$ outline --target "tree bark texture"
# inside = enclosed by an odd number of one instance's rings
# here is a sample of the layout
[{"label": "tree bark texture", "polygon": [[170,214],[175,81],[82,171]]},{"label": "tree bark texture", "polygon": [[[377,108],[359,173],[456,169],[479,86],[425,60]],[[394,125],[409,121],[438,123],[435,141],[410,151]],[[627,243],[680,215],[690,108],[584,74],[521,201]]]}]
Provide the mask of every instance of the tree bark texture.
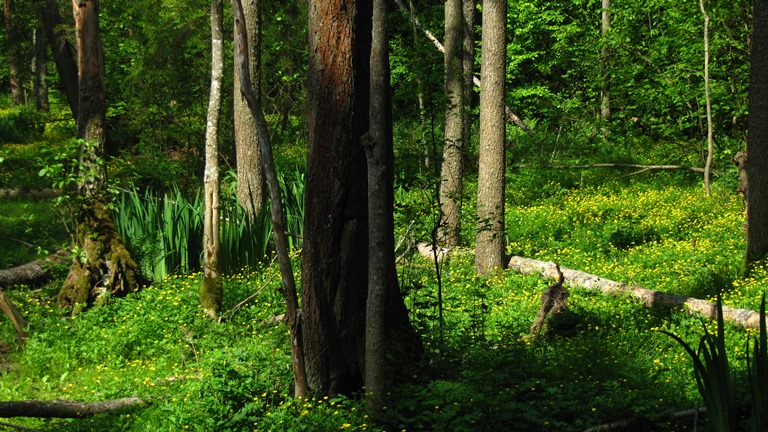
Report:
[{"label": "tree bark texture", "polygon": [[755,263],[768,255],[768,0],[755,0],[754,4],[749,97],[748,142],[747,140],[746,172],[749,183],[749,190],[748,194],[746,266],[747,270]]},{"label": "tree bark texture", "polygon": [[12,105],[20,105],[24,104],[23,88],[21,82],[21,71],[20,54],[18,50],[20,36],[15,21],[14,11],[15,9],[13,0],[4,0],[4,13],[6,32],[6,51],[11,92]]},{"label": "tree bark texture", "polygon": [[34,86],[36,105],[36,109],[40,111],[48,112],[50,108],[49,102],[48,89],[46,78],[47,74],[47,47],[45,33],[42,27],[38,25],[34,32],[34,39],[33,41],[35,54],[34,69],[35,78],[34,81]]},{"label": "tree bark texture", "polygon": [[0,402],[0,417],[6,418],[17,417],[60,418],[83,418],[105,413],[114,413],[130,408],[144,407],[148,403],[137,397],[129,397],[127,398],[97,402],[83,402],[64,400],[38,401],[36,400],[5,402]]},{"label": "tree bark texture", "polygon": [[603,86],[601,90],[601,119],[607,121],[611,119],[610,88],[610,76],[609,69],[610,51],[608,45],[608,34],[610,30],[611,23],[610,12],[610,0],[602,0],[601,5],[601,34],[602,38],[601,43],[600,62]]},{"label": "tree bark texture", "polygon": [[0,270],[0,287],[7,287],[11,285],[19,285],[23,284],[30,285],[36,285],[46,282],[50,277],[50,271],[51,266],[58,264],[60,265],[66,263],[71,256],[69,251],[63,250],[55,253],[43,259],[34,261],[21,265],[12,268]]},{"label": "tree bark texture", "polygon": [[370,102],[369,115],[370,127],[369,132],[362,141],[367,160],[368,206],[368,287],[366,309],[365,384],[367,409],[372,418],[379,419],[383,417],[386,404],[387,384],[385,314],[388,262],[387,256],[394,253],[387,241],[387,232],[390,227],[387,220],[388,202],[387,187],[391,188],[387,174],[387,153],[392,151],[390,85],[388,28],[386,0],[373,0],[372,36],[370,62]]},{"label": "tree bark texture", "polygon": [[[579,271],[561,267],[562,273],[567,283],[573,286],[599,291],[604,294],[628,295],[640,301],[647,307],[683,308],[691,313],[697,313],[709,319],[716,319],[717,308],[715,303],[694,298],[670,294],[603,278],[599,276]],[[512,256],[508,264],[508,268],[522,274],[540,274],[551,279],[559,279],[554,263],[516,256]],[[746,328],[758,329],[760,318],[759,313],[751,310],[734,308],[723,306],[723,320]]]},{"label": "tree bark texture", "polygon": [[75,17],[78,43],[79,86],[78,137],[81,141],[79,161],[79,172],[80,180],[78,186],[79,203],[76,216],[76,244],[80,255],[74,259],[69,273],[59,294],[59,304],[64,307],[77,306],[78,308],[106,300],[106,294],[121,295],[138,289],[137,265],[128,252],[114,225],[108,202],[106,175],[102,162],[104,153],[106,108],[103,55],[98,28],[98,0],[73,0],[72,4]]},{"label": "tree bark texture", "polygon": [[73,117],[78,119],[78,76],[77,65],[73,53],[73,49],[66,37],[66,31],[57,4],[55,0],[45,0],[44,4],[40,5],[42,19],[45,31],[58,72],[63,92],[69,104]]},{"label": "tree bark texture", "polygon": [[463,72],[463,98],[464,108],[463,121],[462,146],[465,154],[470,147],[472,130],[472,111],[474,91],[474,76],[475,48],[476,37],[475,28],[475,0],[462,0],[463,16],[462,66]]},{"label": "tree bark texture", "polygon": [[506,133],[504,117],[505,113],[506,39],[506,0],[485,0],[482,17],[482,57],[481,70],[482,84],[480,96],[480,135],[476,245],[475,268],[481,274],[503,266],[505,242],[504,200],[505,186],[505,149]]},{"label": "tree bark texture", "polygon": [[[302,306],[307,376],[310,387],[316,394],[329,395],[359,391],[364,381],[365,329],[368,276],[368,243],[367,170],[361,138],[369,129],[369,90],[372,5],[370,1],[335,0],[314,1],[309,4],[309,68],[308,101],[309,145],[308,149],[304,245],[302,267]],[[420,351],[420,343],[408,321],[408,316],[397,283],[394,261],[394,242],[392,214],[392,154],[388,148],[386,157],[387,195],[387,282],[385,323],[388,357],[405,364]]]},{"label": "tree bark texture", "polygon": [[445,101],[444,142],[441,172],[440,199],[442,215],[439,228],[439,241],[447,247],[453,247],[459,245],[461,204],[463,179],[464,110],[463,61],[464,22],[462,0],[445,0],[445,9],[444,82]]},{"label": "tree bark texture", "polygon": [[368,131],[369,66],[371,27],[371,0],[316,0],[309,4],[308,160],[307,164],[304,245],[302,268],[305,349],[308,383],[314,393],[325,395],[358,391],[363,386],[365,322],[368,252],[367,243],[367,186],[364,154],[359,138]]},{"label": "tree bark texture", "polygon": [[288,250],[287,235],[285,229],[285,218],[275,166],[267,126],[260,103],[255,94],[250,79],[250,72],[248,38],[243,7],[240,0],[232,0],[235,19],[236,37],[236,47],[235,58],[240,71],[241,89],[257,127],[262,166],[268,187],[270,197],[272,226],[276,252],[282,280],[282,294],[286,301],[286,311],[290,332],[292,367],[294,375],[294,397],[305,397],[308,392],[303,339],[303,326],[301,312],[299,308],[298,297],[292,266]]},{"label": "tree bark texture", "polygon": [[[235,65],[234,72],[234,130],[237,173],[238,177],[237,186],[237,193],[238,201],[248,215],[251,221],[262,212],[265,197],[263,172],[256,124],[241,90],[239,66]],[[252,90],[256,98],[261,102],[260,90],[261,76],[261,0],[246,0],[242,2],[248,39],[250,72],[250,81],[253,86]]]},{"label": "tree bark texture", "polygon": [[212,318],[218,318],[221,311],[223,293],[219,259],[220,255],[220,191],[218,161],[219,152],[218,147],[218,129],[221,100],[221,91],[223,75],[223,5],[221,0],[211,0],[211,32],[212,52],[211,81],[206,130],[204,185],[204,223],[203,250],[204,254],[203,265],[203,277],[199,292],[199,298],[206,315]]}]

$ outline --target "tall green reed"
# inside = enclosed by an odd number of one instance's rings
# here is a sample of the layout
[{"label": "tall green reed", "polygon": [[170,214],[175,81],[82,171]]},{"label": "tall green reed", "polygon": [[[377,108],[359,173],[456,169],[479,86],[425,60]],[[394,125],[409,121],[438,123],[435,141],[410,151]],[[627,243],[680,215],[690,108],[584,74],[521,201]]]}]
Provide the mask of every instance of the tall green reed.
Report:
[{"label": "tall green reed", "polygon": [[[136,188],[123,191],[116,200],[114,215],[118,231],[139,263],[143,275],[151,280],[160,280],[169,274],[177,272],[190,272],[201,268],[203,252],[202,246],[204,203],[199,192],[191,200],[176,186],[161,196],[149,190],[142,193]],[[251,221],[232,196],[222,198],[220,232],[220,258],[221,270],[226,274],[231,274],[243,268],[256,265],[268,258],[272,250],[272,228],[267,205],[262,213]],[[289,234],[289,246],[293,251],[302,247],[304,208],[304,171],[298,167],[292,171],[278,175],[285,207],[287,220],[286,229]]]}]

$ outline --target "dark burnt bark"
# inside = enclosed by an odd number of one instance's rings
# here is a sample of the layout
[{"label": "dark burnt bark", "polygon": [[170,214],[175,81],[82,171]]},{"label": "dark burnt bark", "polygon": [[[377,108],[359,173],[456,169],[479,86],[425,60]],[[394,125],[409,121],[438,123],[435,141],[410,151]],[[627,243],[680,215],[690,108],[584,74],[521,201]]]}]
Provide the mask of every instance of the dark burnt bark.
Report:
[{"label": "dark burnt bark", "polygon": [[756,262],[765,259],[768,255],[768,0],[756,0],[754,4],[749,99],[748,137],[745,168],[749,183],[749,191],[746,195],[747,203],[747,234],[746,265],[747,271]]},{"label": "dark burnt bark", "polygon": [[[309,8],[309,74],[308,97],[309,149],[307,172],[305,227],[302,272],[303,291],[302,304],[305,353],[308,383],[313,393],[326,395],[359,391],[363,385],[368,251],[367,170],[360,139],[368,130],[369,69],[372,7],[370,1],[333,0],[311,2]],[[386,335],[390,357],[407,361],[419,345],[410,325],[397,283],[394,262],[394,240],[392,232],[392,154],[388,152],[387,157],[387,248]]]}]

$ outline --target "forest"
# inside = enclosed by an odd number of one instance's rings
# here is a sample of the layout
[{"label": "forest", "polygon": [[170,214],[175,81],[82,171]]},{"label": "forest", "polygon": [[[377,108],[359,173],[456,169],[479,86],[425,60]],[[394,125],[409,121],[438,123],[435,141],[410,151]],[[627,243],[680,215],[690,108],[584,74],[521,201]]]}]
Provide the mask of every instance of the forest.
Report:
[{"label": "forest", "polygon": [[553,0],[299,0],[295,1],[191,0],[4,0],[5,31],[0,31],[0,343],[0,429],[34,431],[711,431],[768,431],[768,336],[765,301],[768,267],[768,0]]}]

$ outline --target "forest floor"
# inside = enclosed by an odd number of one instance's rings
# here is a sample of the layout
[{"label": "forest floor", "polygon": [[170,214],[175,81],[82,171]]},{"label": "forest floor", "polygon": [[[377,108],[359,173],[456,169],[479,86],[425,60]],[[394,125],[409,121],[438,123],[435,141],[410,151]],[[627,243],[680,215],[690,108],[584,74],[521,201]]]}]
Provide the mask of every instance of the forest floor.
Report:
[{"label": "forest floor", "polygon": [[[438,285],[433,263],[415,254],[402,257],[398,269],[411,320],[424,341],[426,356],[404,383],[394,389],[386,425],[371,425],[357,395],[317,400],[296,400],[289,393],[292,387],[287,329],[272,319],[285,309],[276,290],[278,267],[269,263],[226,277],[224,322],[214,323],[205,317],[196,300],[201,274],[174,274],[140,292],[71,318],[54,306],[60,279],[38,287],[9,287],[8,292],[30,322],[29,338],[20,346],[7,319],[0,329],[0,344],[9,347],[8,360],[12,365],[0,375],[0,401],[61,399],[95,401],[137,396],[151,403],[147,407],[77,420],[14,419],[12,423],[37,430],[154,430],[266,430],[293,431],[346,430],[481,430],[582,431],[600,425],[629,419],[623,430],[700,430],[706,426],[706,416],[669,417],[674,413],[701,407],[689,359],[677,343],[659,330],[671,331],[694,345],[706,326],[712,331],[713,325],[683,311],[649,309],[627,296],[608,296],[579,288],[570,287],[569,313],[552,325],[547,335],[533,341],[525,338],[538,310],[541,293],[551,282],[540,276],[523,276],[507,270],[485,279],[474,274],[472,250],[458,249],[440,266],[442,284]],[[568,267],[655,290],[710,299],[720,290],[727,305],[757,310],[768,272],[760,268],[750,280],[740,278],[744,246],[743,207],[737,195],[718,189],[708,198],[699,185],[660,186],[626,181],[612,185],[557,191],[522,205],[513,195],[507,216],[509,253],[556,262]],[[7,224],[30,228],[9,235],[33,244],[25,234],[62,230],[35,202],[0,201],[19,210]],[[745,342],[753,332],[727,325],[726,344],[740,399],[745,400]],[[418,214],[423,190],[400,191],[397,195],[399,226]],[[254,299],[234,312],[233,306],[256,292]],[[0,262],[14,261],[4,254]]]}]

